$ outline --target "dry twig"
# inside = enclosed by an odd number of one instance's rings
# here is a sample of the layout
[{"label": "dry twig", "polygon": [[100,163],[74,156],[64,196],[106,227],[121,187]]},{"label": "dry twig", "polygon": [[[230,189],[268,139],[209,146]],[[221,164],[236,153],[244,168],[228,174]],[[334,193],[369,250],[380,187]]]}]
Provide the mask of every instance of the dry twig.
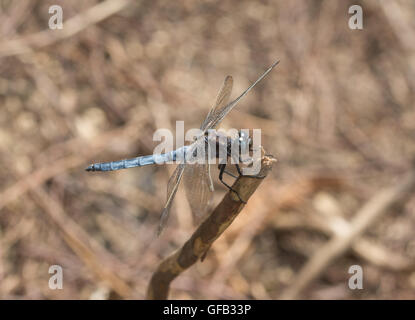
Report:
[{"label": "dry twig", "polygon": [[391,205],[404,198],[415,186],[415,170],[413,170],[408,175],[399,181],[396,185],[383,190],[378,193],[372,198],[357,212],[350,225],[350,227],[341,234],[337,234],[322,248],[314,255],[302,269],[291,286],[286,289],[281,296],[282,299],[295,299],[307,285],[317,277],[333,260],[341,255],[349,249],[356,239],[358,239],[368,227],[381,217]]},{"label": "dry twig", "polygon": [[28,36],[2,42],[0,45],[0,57],[14,56],[20,54],[31,53],[33,50],[50,45],[56,42],[70,37],[80,32],[88,27],[101,21],[118,12],[127,7],[131,2],[127,0],[122,0],[116,1],[108,0],[98,4],[66,21],[63,30],[54,30],[48,29]]},{"label": "dry twig", "polygon": [[[376,243],[368,238],[363,236],[354,241],[351,248],[355,254],[369,263],[381,268],[395,272],[406,272],[415,270],[415,261],[405,256],[386,247]],[[279,215],[274,217],[271,222],[276,231],[297,229],[296,228],[308,229],[320,232],[331,237],[343,234],[345,230],[351,230],[350,222],[341,216],[336,216],[332,217],[315,215],[306,215],[289,213],[291,215]]]},{"label": "dry twig", "polygon": [[34,198],[44,210],[44,211],[56,225],[62,234],[63,239],[96,277],[105,283],[119,296],[123,298],[131,297],[132,291],[128,283],[115,272],[115,265],[122,266],[118,259],[103,247],[96,241],[91,238],[79,225],[68,216],[59,202],[54,200],[43,188],[38,188],[30,191]]},{"label": "dry twig", "polygon": [[[217,238],[227,229],[243,208],[244,205],[233,192],[228,192],[219,204],[206,220],[204,220],[191,237],[180,249],[162,261],[156,271],[151,278],[147,293],[147,299],[167,299],[169,290],[170,284],[177,276],[196,262],[200,258],[202,261],[210,247]],[[261,183],[263,179],[258,179],[242,176],[237,179],[232,188],[237,191],[242,198],[248,200]],[[261,168],[259,176],[266,176],[271,169],[273,164],[276,160],[271,156],[263,156],[261,164]]]}]

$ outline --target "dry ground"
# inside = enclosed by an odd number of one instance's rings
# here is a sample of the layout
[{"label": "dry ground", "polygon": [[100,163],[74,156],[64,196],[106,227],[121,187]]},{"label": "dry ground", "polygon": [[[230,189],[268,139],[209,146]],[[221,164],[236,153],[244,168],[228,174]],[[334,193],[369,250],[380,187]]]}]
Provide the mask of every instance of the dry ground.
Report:
[{"label": "dry ground", "polygon": [[[97,1],[5,1],[0,3],[0,298],[38,299],[143,298],[151,275],[161,260],[183,244],[195,228],[184,193],[178,195],[168,227],[158,240],[154,237],[166,192],[166,184],[173,167],[150,167],[119,172],[90,174],[82,170],[91,162],[121,159],[150,153],[157,144],[151,137],[157,128],[174,128],[175,120],[185,120],[186,128],[197,127],[207,113],[225,76],[230,73],[235,79],[233,98],[244,89],[276,59],[281,64],[227,116],[221,127],[262,128],[262,145],[280,161],[235,222],[214,245],[203,263],[199,263],[173,282],[171,298],[233,298],[256,299],[301,298],[311,299],[415,299],[415,198],[410,180],[415,156],[415,5],[413,1],[357,1],[363,8],[364,30],[350,30],[348,9],[355,1],[131,1],[105,2],[99,5]],[[364,273],[364,290],[350,290],[347,285],[350,265],[361,265]],[[50,32],[48,7],[60,3],[64,13],[64,29]],[[50,290],[48,268],[52,264],[62,265],[64,273],[64,290]],[[370,218],[362,209],[370,199],[381,208]],[[221,199],[226,190],[215,180],[216,191],[212,207]],[[394,198],[383,192],[384,188],[395,188]]]}]

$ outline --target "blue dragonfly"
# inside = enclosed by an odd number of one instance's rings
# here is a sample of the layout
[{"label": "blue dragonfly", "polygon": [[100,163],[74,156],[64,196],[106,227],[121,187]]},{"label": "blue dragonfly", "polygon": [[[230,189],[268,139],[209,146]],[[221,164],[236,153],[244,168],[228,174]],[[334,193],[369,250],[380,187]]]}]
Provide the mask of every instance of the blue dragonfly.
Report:
[{"label": "blue dragonfly", "polygon": [[[86,168],[86,171],[111,171],[157,164],[176,162],[178,165],[168,182],[167,189],[167,199],[161,215],[160,222],[157,232],[159,236],[167,221],[172,203],[178,189],[180,183],[183,177],[187,197],[192,210],[193,214],[200,217],[206,212],[207,205],[211,197],[214,190],[210,169],[209,161],[194,161],[200,147],[205,148],[208,154],[203,156],[208,158],[211,150],[216,149],[225,148],[227,156],[231,155],[232,146],[237,143],[241,149],[247,149],[252,151],[252,141],[249,136],[240,131],[237,137],[222,137],[220,131],[215,138],[208,134],[208,131],[216,128],[224,118],[250,90],[258,84],[280,61],[276,61],[253,83],[239,96],[234,100],[228,103],[233,85],[233,79],[230,75],[226,77],[218,93],[215,103],[204,120],[200,128],[200,136],[191,144],[166,153],[141,156],[135,158],[109,162],[97,163],[92,164]],[[219,180],[230,190],[235,192],[241,202],[244,202],[236,191],[223,181],[223,174],[226,173],[236,178],[236,176],[225,170],[227,162],[219,164]],[[242,175],[239,165],[235,164],[238,174]],[[218,152],[214,154],[218,158]]]}]

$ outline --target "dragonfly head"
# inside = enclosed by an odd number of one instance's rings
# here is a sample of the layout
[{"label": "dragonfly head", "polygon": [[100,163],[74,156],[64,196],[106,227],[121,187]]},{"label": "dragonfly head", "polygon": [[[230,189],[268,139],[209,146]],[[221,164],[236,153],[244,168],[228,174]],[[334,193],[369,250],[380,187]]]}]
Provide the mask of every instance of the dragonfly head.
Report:
[{"label": "dragonfly head", "polygon": [[238,135],[239,145],[241,150],[247,150],[252,151],[252,140],[248,133],[239,129]]}]

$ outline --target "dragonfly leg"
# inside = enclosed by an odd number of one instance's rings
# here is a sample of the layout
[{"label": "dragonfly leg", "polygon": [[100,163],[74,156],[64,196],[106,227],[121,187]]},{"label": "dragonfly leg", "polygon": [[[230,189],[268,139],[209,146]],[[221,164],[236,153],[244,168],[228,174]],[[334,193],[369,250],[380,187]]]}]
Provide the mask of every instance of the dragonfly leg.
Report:
[{"label": "dragonfly leg", "polygon": [[253,178],[260,179],[264,179],[265,177],[266,176],[252,175],[245,175],[243,174],[241,169],[239,165],[240,164],[235,164],[235,166],[239,175],[241,176]]},{"label": "dragonfly leg", "polygon": [[226,170],[223,171],[223,172],[232,177],[236,179],[239,177]]},{"label": "dragonfly leg", "polygon": [[[220,170],[219,179],[228,189],[236,194],[241,202],[245,204],[246,204],[246,201],[245,201],[240,197],[239,193],[230,186],[225,182],[223,180],[223,175],[225,172],[226,164],[220,164],[219,167]],[[226,172],[226,173],[230,174],[227,172]]]},{"label": "dragonfly leg", "polygon": [[[223,173],[224,173],[236,179],[239,177],[234,174],[224,169],[223,168]],[[221,169],[223,165],[224,164],[220,164],[219,163],[218,168],[220,171]],[[225,165],[226,167],[226,164]]]}]

